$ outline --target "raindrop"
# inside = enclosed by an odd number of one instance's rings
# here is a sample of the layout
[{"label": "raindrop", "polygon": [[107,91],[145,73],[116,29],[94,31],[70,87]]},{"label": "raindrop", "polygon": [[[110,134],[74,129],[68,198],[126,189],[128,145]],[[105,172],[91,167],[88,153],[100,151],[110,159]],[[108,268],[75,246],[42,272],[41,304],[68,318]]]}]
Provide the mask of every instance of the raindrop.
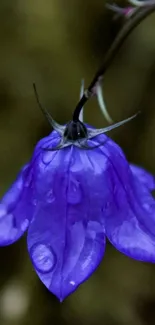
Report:
[{"label": "raindrop", "polygon": [[69,204],[74,204],[72,205],[80,203],[82,199],[82,191],[80,183],[75,179],[71,179],[69,182],[67,197],[67,200]]},{"label": "raindrop", "polygon": [[88,234],[90,237],[90,238],[94,239],[96,238],[96,234],[99,233],[103,232],[103,224],[102,226],[99,222],[93,221],[89,221],[87,226],[87,230]]},{"label": "raindrop", "polygon": [[25,219],[21,225],[21,229],[24,233],[25,232],[29,224],[29,220],[27,219]]},{"label": "raindrop", "polygon": [[105,205],[105,209],[108,209],[109,208],[111,203],[108,201],[107,201]]},{"label": "raindrop", "polygon": [[102,227],[101,223],[100,223],[96,221],[91,221],[91,219],[88,223],[87,230],[89,231],[102,232]]},{"label": "raindrop", "polygon": [[48,192],[46,198],[48,203],[52,203],[55,199],[55,197],[52,189],[49,191]]},{"label": "raindrop", "polygon": [[44,244],[40,244],[35,244],[31,249],[30,254],[34,265],[37,270],[42,273],[46,273],[52,271],[56,263],[56,257],[52,249]]},{"label": "raindrop", "polygon": [[117,185],[114,185],[113,190],[113,192],[116,196],[118,189]]},{"label": "raindrop", "polygon": [[0,204],[0,219],[4,217],[7,213],[7,212],[6,208],[4,204]]},{"label": "raindrop", "polygon": [[45,165],[48,165],[51,161],[53,157],[53,152],[49,150],[50,151],[44,151],[43,153],[42,160]]},{"label": "raindrop", "polygon": [[50,150],[50,149],[55,147],[59,142],[59,138],[55,139],[57,140],[53,139],[56,141],[50,141],[48,145],[48,146],[43,145],[42,149],[43,148],[45,148],[47,149],[43,151],[42,156],[42,162],[47,166],[55,159],[57,152],[53,151]]},{"label": "raindrop", "polygon": [[32,202],[35,207],[37,204],[37,199],[35,197]]},{"label": "raindrop", "polygon": [[25,178],[24,185],[26,187],[31,187],[33,173],[33,169],[29,167],[28,171],[27,169],[27,174]]},{"label": "raindrop", "polygon": [[152,210],[151,209],[151,205],[147,203],[144,203],[143,206],[143,208],[147,210],[148,211]]}]

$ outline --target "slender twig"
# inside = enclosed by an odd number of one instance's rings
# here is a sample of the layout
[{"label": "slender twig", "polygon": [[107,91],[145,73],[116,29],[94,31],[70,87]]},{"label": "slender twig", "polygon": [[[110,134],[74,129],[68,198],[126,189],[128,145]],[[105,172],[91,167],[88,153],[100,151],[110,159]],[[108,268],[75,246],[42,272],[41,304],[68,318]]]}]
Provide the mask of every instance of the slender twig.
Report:
[{"label": "slender twig", "polygon": [[140,1],[142,0],[128,0],[128,2],[132,5],[136,7],[146,7],[154,5],[154,1],[150,0]]},{"label": "slender twig", "polygon": [[148,16],[155,11],[155,1],[151,6],[140,8],[137,10],[137,14],[132,17],[131,19],[126,22],[121,30],[118,34],[104,59],[102,66],[99,69],[96,73],[88,88],[85,91],[82,97],[78,103],[74,111],[73,115],[73,119],[74,121],[78,121],[79,117],[79,113],[81,109],[85,104],[91,97],[96,95],[96,88],[99,82],[102,80],[105,73],[115,57],[118,51],[124,42],[127,37],[138,24],[142,21]]}]

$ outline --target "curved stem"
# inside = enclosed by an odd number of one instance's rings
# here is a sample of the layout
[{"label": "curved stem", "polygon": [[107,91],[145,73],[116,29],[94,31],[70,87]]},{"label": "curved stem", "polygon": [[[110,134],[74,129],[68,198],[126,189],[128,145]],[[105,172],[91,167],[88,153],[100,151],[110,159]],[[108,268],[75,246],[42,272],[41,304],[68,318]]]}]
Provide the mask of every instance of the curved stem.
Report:
[{"label": "curved stem", "polygon": [[154,1],[150,0],[140,1],[142,0],[128,0],[128,2],[132,5],[136,7],[145,7],[152,6],[154,3]]},{"label": "curved stem", "polygon": [[148,16],[155,11],[155,1],[152,5],[147,7],[141,8],[137,10],[137,14],[132,17],[131,19],[126,22],[124,26],[118,34],[106,55],[102,65],[98,70],[95,75],[88,88],[84,93],[84,94],[78,103],[73,114],[73,121],[78,121],[80,112],[82,108],[88,100],[90,98],[95,95],[96,95],[96,87],[98,83],[102,80],[105,73],[107,69],[110,65],[115,57],[118,51],[124,42],[127,37],[138,24],[142,21]]}]

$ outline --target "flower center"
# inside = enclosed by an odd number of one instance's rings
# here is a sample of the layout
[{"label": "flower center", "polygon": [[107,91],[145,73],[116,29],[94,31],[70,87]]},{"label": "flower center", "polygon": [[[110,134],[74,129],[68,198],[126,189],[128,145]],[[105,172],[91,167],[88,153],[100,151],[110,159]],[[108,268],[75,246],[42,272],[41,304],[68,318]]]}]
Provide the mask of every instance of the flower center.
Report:
[{"label": "flower center", "polygon": [[68,140],[75,141],[79,139],[86,138],[87,138],[87,129],[84,124],[80,121],[70,121],[67,125],[65,130],[64,133],[64,137]]}]

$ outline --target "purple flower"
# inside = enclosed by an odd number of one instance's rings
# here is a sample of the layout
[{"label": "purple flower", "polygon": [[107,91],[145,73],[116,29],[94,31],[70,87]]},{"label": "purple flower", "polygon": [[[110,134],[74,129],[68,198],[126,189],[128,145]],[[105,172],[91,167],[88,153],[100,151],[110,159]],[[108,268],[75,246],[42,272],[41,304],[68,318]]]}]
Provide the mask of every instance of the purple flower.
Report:
[{"label": "purple flower", "polygon": [[155,188],[155,182],[153,176],[141,169],[128,163],[120,147],[103,133],[124,123],[120,122],[113,126],[98,130],[88,127],[77,119],[75,118],[65,126],[60,126],[50,118],[51,124],[57,129],[47,137],[39,141],[34,151],[31,161],[22,169],[15,182],[2,199],[0,205],[0,245],[3,246],[11,244],[20,238],[28,228],[27,242],[29,254],[34,267],[39,277],[46,287],[62,301],[67,296],[71,293],[92,274],[102,260],[105,251],[106,237],[120,251],[130,257],[142,261],[155,262],[155,202],[150,192]]},{"label": "purple flower", "polygon": [[[60,150],[53,150],[61,140],[59,133],[55,131],[37,144],[31,161],[21,171],[15,182],[1,201],[0,210],[0,245],[4,246],[12,243],[19,239],[28,227],[28,250],[34,267],[38,275],[47,288],[61,300],[72,292],[84,281],[88,278],[97,267],[104,256],[106,236],[117,249],[128,256],[142,261],[155,262],[155,202],[150,193],[155,186],[154,178],[149,174],[135,166],[129,165],[120,147],[105,135],[98,135],[87,142],[95,149],[81,149],[73,145]],[[101,143],[105,144],[101,146],[97,146]]]}]

